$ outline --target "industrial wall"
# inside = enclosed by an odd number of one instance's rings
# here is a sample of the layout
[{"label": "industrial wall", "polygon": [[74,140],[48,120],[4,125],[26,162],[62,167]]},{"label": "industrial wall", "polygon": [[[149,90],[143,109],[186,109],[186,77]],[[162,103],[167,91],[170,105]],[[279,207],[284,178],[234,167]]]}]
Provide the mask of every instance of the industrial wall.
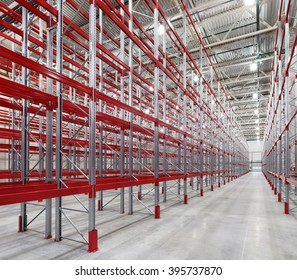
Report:
[{"label": "industrial wall", "polygon": [[262,160],[263,146],[263,141],[250,141],[248,142],[249,150],[249,154],[250,168],[255,172],[261,172],[262,168],[261,169],[262,163],[261,164]]}]

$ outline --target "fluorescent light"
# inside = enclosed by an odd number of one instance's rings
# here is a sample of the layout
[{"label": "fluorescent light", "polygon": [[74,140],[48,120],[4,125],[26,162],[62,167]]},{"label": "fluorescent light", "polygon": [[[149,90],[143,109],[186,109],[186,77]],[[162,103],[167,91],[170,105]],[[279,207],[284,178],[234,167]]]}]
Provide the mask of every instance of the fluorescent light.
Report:
[{"label": "fluorescent light", "polygon": [[256,127],[256,130],[259,130],[259,127]]},{"label": "fluorescent light", "polygon": [[195,75],[194,78],[194,82],[198,82],[199,78],[198,75]]},{"label": "fluorescent light", "polygon": [[259,113],[259,109],[255,109],[254,113],[257,114]]},{"label": "fluorescent light", "polygon": [[254,71],[257,70],[258,67],[256,63],[252,63],[250,66],[250,71]]},{"label": "fluorescent light", "polygon": [[253,99],[257,99],[258,97],[258,93],[254,93],[253,95]]},{"label": "fluorescent light", "polygon": [[151,85],[149,88],[149,91],[153,91],[154,89]]},{"label": "fluorescent light", "polygon": [[165,28],[163,24],[160,24],[158,28],[158,33],[159,35],[163,35],[165,32]]},{"label": "fluorescent light", "polygon": [[149,109],[145,109],[145,113],[148,114],[150,113],[150,110]]},{"label": "fluorescent light", "polygon": [[176,105],[176,109],[179,109],[179,107],[180,106]]},{"label": "fluorescent light", "polygon": [[244,0],[244,5],[247,6],[251,6],[255,4],[255,0]]},{"label": "fluorescent light", "polygon": [[258,124],[259,122],[258,118],[256,121],[255,119],[255,123]]}]

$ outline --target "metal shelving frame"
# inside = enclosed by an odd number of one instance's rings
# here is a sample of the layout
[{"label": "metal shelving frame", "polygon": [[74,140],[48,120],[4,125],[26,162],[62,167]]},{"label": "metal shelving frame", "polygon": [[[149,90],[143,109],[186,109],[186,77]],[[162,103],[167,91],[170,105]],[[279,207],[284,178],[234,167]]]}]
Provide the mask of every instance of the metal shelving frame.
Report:
[{"label": "metal shelving frame", "polygon": [[[1,10],[11,21],[0,18],[0,25],[6,29],[0,32],[0,37],[6,42],[0,46],[0,123],[1,152],[8,155],[8,168],[0,171],[0,205],[20,203],[19,232],[26,231],[31,223],[27,220],[28,207],[32,201],[46,200],[39,215],[44,215],[45,226],[44,231],[45,238],[51,238],[53,225],[52,211],[55,210],[55,241],[69,238],[63,234],[63,220],[67,220],[81,237],[81,242],[88,245],[88,250],[92,252],[98,250],[98,238],[96,216],[116,197],[120,198],[119,213],[124,214],[128,197],[128,214],[133,214],[133,202],[138,201],[158,220],[161,216],[161,203],[166,203],[168,190],[173,193],[186,205],[189,201],[189,191],[203,197],[205,189],[212,191],[248,172],[248,149],[242,133],[235,121],[235,116],[219,77],[184,1],[180,1],[182,14],[182,31],[179,35],[172,25],[160,1],[143,0],[141,4],[146,6],[153,23],[149,28],[142,26],[138,20],[139,15],[133,8],[134,1],[129,0],[127,7],[122,0],[111,1],[35,0],[37,6],[26,0],[16,0],[22,7],[22,15],[0,3]],[[88,217],[88,237],[74,224],[67,212],[72,210],[63,206],[64,196],[73,196],[74,200]],[[200,55],[193,58],[186,46],[189,35],[196,38],[200,46]],[[149,193],[154,193],[153,208],[142,201]],[[68,18],[64,10],[66,4],[76,11],[74,18]],[[75,22],[76,16],[88,21],[87,26],[79,27]],[[204,76],[201,72],[202,66],[208,65],[210,76]],[[107,190],[114,190],[116,195],[112,198],[103,196]],[[111,27],[118,31],[118,36],[114,37],[108,31]],[[82,195],[88,195],[88,206],[80,199]],[[161,23],[166,29],[162,36],[158,32]]]},{"label": "metal shelving frame", "polygon": [[291,25],[295,22],[290,9],[291,5],[291,0],[282,0],[280,3],[278,18],[278,26],[274,51],[274,58],[272,70],[270,97],[268,108],[267,127],[265,134],[263,162],[263,172],[279,202],[284,202],[284,213],[287,214],[296,208],[297,181],[296,176],[297,152],[296,148],[297,108],[297,41],[296,28]]}]

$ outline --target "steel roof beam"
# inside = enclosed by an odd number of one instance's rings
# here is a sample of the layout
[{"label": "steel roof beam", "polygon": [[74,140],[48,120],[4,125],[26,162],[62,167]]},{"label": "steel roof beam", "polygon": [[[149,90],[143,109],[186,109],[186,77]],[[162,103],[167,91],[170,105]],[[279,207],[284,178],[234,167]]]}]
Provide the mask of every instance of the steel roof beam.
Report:
[{"label": "steel roof beam", "polygon": [[238,36],[231,38],[218,42],[210,44],[205,46],[207,48],[211,48],[225,44],[231,43],[235,41],[240,41],[240,40],[248,38],[257,36],[263,34],[271,32],[274,32],[277,28],[277,26],[272,26],[274,27],[264,29],[257,31],[249,33],[239,36]]},{"label": "steel roof beam", "polygon": [[226,85],[240,83],[244,83],[252,81],[257,81],[263,79],[270,79],[270,78],[267,74],[267,76],[254,77],[247,79],[243,79],[237,80],[226,82],[223,80],[224,84]]},{"label": "steel roof beam", "polygon": [[[250,65],[251,62],[260,62],[267,61],[273,59],[273,58],[272,54],[271,56],[263,58],[258,59],[257,60],[255,56],[247,58],[248,60],[245,59],[245,61],[239,60],[232,60],[225,63],[222,63],[221,67],[220,64],[215,64],[217,70],[225,69],[226,68],[237,67],[245,65]],[[204,73],[209,72],[209,70],[205,70],[207,71],[201,71]]]},{"label": "steel roof beam", "polygon": [[270,88],[266,88],[268,89],[264,89],[257,91],[259,90],[254,89],[248,92],[244,92],[242,93],[240,92],[236,93],[238,92],[233,92],[230,90],[229,89],[229,93],[231,96],[240,97],[238,96],[252,95],[254,93],[258,93],[269,92],[270,90]]}]

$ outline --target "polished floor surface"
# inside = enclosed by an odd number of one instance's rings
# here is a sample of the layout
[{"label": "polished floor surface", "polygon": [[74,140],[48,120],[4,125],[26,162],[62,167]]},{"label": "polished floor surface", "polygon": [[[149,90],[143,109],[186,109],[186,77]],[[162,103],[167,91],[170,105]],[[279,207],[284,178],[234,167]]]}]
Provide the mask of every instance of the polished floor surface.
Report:
[{"label": "polished floor surface", "polygon": [[[206,191],[204,197],[199,197],[195,191],[190,192],[189,204],[185,206],[173,192],[168,192],[169,202],[161,204],[161,220],[155,220],[146,208],[136,201],[134,215],[118,214],[118,197],[106,206],[106,210],[97,213],[96,221],[99,234],[99,251],[95,253],[87,253],[87,246],[66,239],[55,243],[53,239],[45,240],[42,234],[37,231],[43,231],[44,219],[43,213],[29,226],[30,230],[24,233],[17,233],[17,218],[19,214],[19,205],[4,206],[0,207],[0,259],[225,259],[229,260],[252,259],[297,259],[297,220],[295,215],[283,215],[283,205],[276,202],[276,199],[261,173],[250,173],[213,192]],[[87,232],[87,218],[86,214],[65,210],[65,215],[83,232]],[[63,233],[65,237],[83,241],[64,216],[63,221]],[[38,212],[38,206],[30,205],[28,209],[33,218]],[[69,207],[75,203],[70,198],[64,198],[64,208]],[[153,202],[153,197],[148,189],[147,201]]]}]

